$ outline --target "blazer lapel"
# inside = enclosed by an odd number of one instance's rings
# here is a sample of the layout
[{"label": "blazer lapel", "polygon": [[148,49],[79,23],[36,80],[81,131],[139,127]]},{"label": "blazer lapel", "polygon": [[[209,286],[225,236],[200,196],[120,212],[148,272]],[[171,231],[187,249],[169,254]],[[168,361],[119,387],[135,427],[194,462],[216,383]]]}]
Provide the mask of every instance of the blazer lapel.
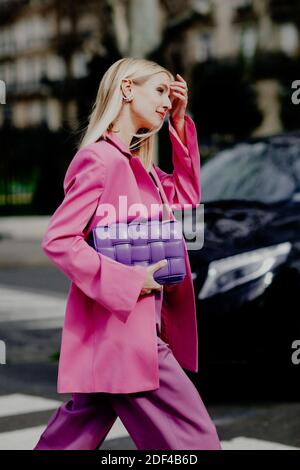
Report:
[{"label": "blazer lapel", "polygon": [[159,189],[161,196],[159,195],[154,183],[151,177],[147,171],[138,157],[134,157],[130,151],[129,147],[127,147],[115,133],[110,132],[106,131],[103,136],[104,139],[108,141],[115,146],[127,157],[131,167],[135,175],[140,191],[145,193],[145,197],[144,200],[147,200],[147,194],[149,193],[149,189],[151,190],[154,198],[161,205],[163,200],[163,220],[174,220],[175,218],[173,211],[169,208],[169,203],[160,180],[157,174],[153,164],[150,171]]}]

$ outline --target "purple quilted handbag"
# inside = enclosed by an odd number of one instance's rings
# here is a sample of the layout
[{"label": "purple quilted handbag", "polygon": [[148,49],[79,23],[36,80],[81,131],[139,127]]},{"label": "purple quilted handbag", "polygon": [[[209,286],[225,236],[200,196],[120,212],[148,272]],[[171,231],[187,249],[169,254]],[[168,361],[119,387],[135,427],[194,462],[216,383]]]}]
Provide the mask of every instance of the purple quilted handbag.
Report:
[{"label": "purple quilted handbag", "polygon": [[147,266],[157,262],[163,259],[167,259],[167,265],[161,268],[154,273],[154,280],[160,284],[173,284],[180,283],[184,278],[186,274],[184,251],[184,241],[181,223],[176,220],[136,220],[129,223],[121,222],[103,226],[97,226],[92,229],[86,241],[98,252],[126,265],[142,265]]}]

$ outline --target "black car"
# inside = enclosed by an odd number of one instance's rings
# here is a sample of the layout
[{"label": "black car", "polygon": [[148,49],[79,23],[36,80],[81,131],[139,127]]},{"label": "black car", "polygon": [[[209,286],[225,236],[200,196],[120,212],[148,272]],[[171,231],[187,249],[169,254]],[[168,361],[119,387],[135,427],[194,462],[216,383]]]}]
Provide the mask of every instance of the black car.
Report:
[{"label": "black car", "polygon": [[[201,184],[204,221],[204,243],[201,249],[189,249],[189,256],[193,275],[197,309],[199,348],[199,388],[221,397],[226,393],[234,395],[247,392],[252,396],[278,394],[299,395],[300,359],[300,133],[296,132],[240,142],[228,149],[221,151],[201,167]],[[184,217],[194,216],[198,230],[202,230],[199,213],[193,211]]]}]

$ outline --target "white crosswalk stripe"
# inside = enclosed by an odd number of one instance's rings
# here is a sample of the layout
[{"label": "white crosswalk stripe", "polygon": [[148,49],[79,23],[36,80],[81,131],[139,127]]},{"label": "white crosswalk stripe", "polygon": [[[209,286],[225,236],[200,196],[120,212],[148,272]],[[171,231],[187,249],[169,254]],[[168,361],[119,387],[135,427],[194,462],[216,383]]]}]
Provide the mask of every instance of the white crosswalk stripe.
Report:
[{"label": "white crosswalk stripe", "polygon": [[222,441],[221,444],[223,450],[300,450],[299,448],[295,447],[289,446],[275,442],[273,442],[240,436],[228,441]]},{"label": "white crosswalk stripe", "polygon": [[33,412],[50,410],[60,406],[61,402],[59,401],[48,399],[41,397],[27,395],[21,394],[13,394],[9,395],[0,396],[0,417],[11,416],[20,414],[25,413],[29,413]]},{"label": "white crosswalk stripe", "polygon": [[41,320],[45,321],[54,319],[58,320],[58,324],[62,326],[65,314],[66,298],[60,298],[50,294],[49,295],[35,292],[30,292],[25,290],[15,289],[6,286],[0,285],[0,296],[1,300],[0,305],[0,322],[32,321]]},{"label": "white crosswalk stripe", "polygon": [[0,450],[32,450],[35,446],[38,441],[40,436],[44,430],[46,426],[37,426],[39,427],[28,428],[20,430],[6,432],[0,433]]},{"label": "white crosswalk stripe", "polygon": [[[62,402],[46,398],[22,394],[12,394],[8,395],[0,396],[0,419],[9,416],[16,416],[19,414],[31,413],[41,411],[51,410],[55,411],[56,408],[62,404]],[[0,450],[29,450],[33,449],[46,427],[47,423],[41,426],[29,427],[22,429],[0,433]],[[227,441],[221,441],[222,450],[300,450],[299,448],[265,440],[260,440],[243,436],[239,436]],[[130,437],[121,420],[118,417],[115,423],[106,437],[105,442],[113,439]]]},{"label": "white crosswalk stripe", "polygon": [[[41,411],[54,410],[62,404],[62,402],[46,398],[22,394],[12,394],[8,395],[0,396],[0,419],[9,416],[16,416],[19,414],[31,413]],[[0,450],[28,450],[33,449],[43,431],[45,430],[47,423],[42,426],[38,426],[15,430],[0,433]],[[129,437],[129,435],[121,420],[118,417],[105,440]]]},{"label": "white crosswalk stripe", "polygon": [[[34,448],[45,429],[47,423],[43,426],[38,426],[19,430],[0,433],[0,450],[30,450]],[[107,436],[105,442],[109,440],[120,438],[129,437],[128,432],[119,418],[117,419]]]}]

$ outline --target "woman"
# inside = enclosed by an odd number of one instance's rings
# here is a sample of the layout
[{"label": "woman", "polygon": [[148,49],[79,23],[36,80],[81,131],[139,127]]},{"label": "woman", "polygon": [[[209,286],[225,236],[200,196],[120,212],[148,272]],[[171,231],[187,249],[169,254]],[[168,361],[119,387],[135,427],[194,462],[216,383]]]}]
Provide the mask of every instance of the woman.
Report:
[{"label": "woman", "polygon": [[[68,276],[71,281],[62,336],[57,393],[72,393],[72,398],[57,409],[51,418],[35,449],[98,449],[119,415],[138,449],[221,449],[216,429],[195,387],[182,368],[198,372],[198,349],[196,316],[193,283],[185,244],[186,277],[181,283],[162,287],[154,280],[153,273],[164,265],[164,260],[150,266],[127,266],[96,252],[85,240],[94,226],[129,219],[133,213],[148,217],[154,206],[154,216],[174,219],[172,208],[197,207],[200,202],[200,159],[195,126],[191,118],[185,113],[187,102],[187,84],[179,74],[176,81],[168,70],[154,62],[140,59],[123,58],[112,65],[102,78],[86,132],[66,173],[64,181],[65,198],[51,218],[42,243],[43,250],[56,266]],[[164,172],[152,163],[153,137],[163,125],[163,117],[170,111],[169,125],[174,171],[171,175]]]}]

